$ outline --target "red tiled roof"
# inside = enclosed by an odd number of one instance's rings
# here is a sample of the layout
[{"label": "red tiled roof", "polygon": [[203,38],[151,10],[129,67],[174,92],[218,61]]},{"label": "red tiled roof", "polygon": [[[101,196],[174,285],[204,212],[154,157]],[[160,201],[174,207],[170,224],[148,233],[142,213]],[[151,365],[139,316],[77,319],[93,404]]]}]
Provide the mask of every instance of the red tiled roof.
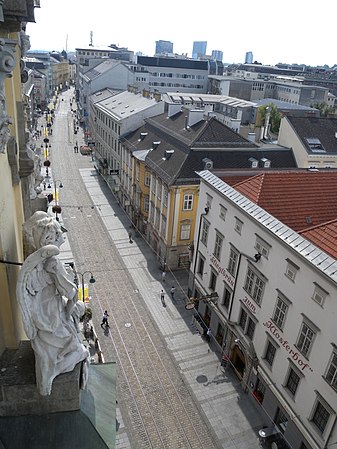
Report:
[{"label": "red tiled roof", "polygon": [[337,218],[327,223],[313,227],[300,233],[303,237],[309,240],[314,244],[333,257],[337,259],[337,244],[336,246],[337,238]]},{"label": "red tiled roof", "polygon": [[337,171],[331,170],[327,171],[298,171],[286,172],[288,171],[262,173],[234,185],[234,188],[294,230],[299,232],[330,221],[337,218]]}]

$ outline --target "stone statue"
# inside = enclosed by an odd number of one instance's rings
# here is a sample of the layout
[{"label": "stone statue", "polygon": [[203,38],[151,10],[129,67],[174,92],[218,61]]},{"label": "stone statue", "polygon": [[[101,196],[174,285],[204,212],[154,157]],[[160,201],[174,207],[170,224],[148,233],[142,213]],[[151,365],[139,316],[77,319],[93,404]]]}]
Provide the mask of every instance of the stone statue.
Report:
[{"label": "stone statue", "polygon": [[37,387],[41,395],[50,395],[54,378],[62,373],[72,371],[78,363],[82,361],[82,388],[84,388],[87,380],[89,357],[89,352],[84,346],[78,332],[78,321],[85,311],[85,303],[77,301],[77,289],[75,285],[70,279],[63,264],[58,257],[60,251],[59,246],[64,242],[60,225],[55,219],[44,212],[36,212],[24,225],[24,238],[30,240],[26,246],[29,250],[30,255],[25,259],[19,275],[17,287],[17,298],[22,313],[24,327],[35,354],[35,366]]}]

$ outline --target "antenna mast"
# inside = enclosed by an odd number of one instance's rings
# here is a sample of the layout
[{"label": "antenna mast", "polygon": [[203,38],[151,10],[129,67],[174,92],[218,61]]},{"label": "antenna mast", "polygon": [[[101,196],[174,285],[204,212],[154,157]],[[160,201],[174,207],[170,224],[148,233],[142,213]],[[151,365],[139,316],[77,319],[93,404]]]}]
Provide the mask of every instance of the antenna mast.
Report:
[{"label": "antenna mast", "polygon": [[89,46],[93,46],[93,31],[90,31],[90,42]]}]

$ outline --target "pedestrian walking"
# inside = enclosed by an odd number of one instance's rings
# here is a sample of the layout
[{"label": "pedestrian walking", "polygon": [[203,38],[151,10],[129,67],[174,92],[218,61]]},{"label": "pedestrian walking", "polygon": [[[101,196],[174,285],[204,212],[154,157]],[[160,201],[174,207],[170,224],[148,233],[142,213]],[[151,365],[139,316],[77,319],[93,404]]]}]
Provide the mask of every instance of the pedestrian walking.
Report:
[{"label": "pedestrian walking", "polygon": [[170,291],[172,300],[174,301],[175,299],[175,288],[173,285]]},{"label": "pedestrian walking", "polygon": [[129,243],[132,244],[133,242],[132,237],[132,233],[131,229],[128,233],[129,239]]},{"label": "pedestrian walking", "polygon": [[165,282],[166,274],[166,273],[164,270],[162,273],[162,282]]},{"label": "pedestrian walking", "polygon": [[163,288],[161,291],[161,296],[160,294],[162,304],[165,308],[166,307],[165,300],[165,294]]},{"label": "pedestrian walking", "polygon": [[209,327],[206,333],[206,341],[209,342],[210,342],[211,334],[211,330]]},{"label": "pedestrian walking", "polygon": [[105,314],[103,314],[101,326],[103,329],[103,325],[105,325],[105,327],[109,327],[108,320],[109,315],[106,309],[104,313]]}]

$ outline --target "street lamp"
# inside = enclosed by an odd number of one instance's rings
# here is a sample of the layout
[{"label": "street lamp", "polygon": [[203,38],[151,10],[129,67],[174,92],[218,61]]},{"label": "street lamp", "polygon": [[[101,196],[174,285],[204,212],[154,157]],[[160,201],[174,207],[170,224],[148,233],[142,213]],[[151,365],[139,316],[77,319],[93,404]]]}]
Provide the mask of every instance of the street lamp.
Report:
[{"label": "street lamp", "polygon": [[216,292],[212,292],[212,293],[195,298],[196,297],[190,297],[188,301],[185,306],[186,311],[187,310],[191,310],[194,309],[196,305],[200,300],[205,301],[208,303],[212,303],[216,305],[217,303],[218,297],[218,293]]},{"label": "street lamp", "polygon": [[90,271],[86,271],[82,273],[75,271],[74,272],[75,276],[74,281],[77,286],[78,286],[79,282],[78,276],[82,277],[81,278],[82,294],[82,301],[85,302],[85,296],[84,292],[85,290],[84,281],[84,277],[86,274],[90,274],[89,284],[90,283],[92,284],[96,282],[92,272]]},{"label": "street lamp", "polygon": [[[52,208],[52,210],[56,215],[56,221],[59,221],[58,214],[61,213],[61,208],[58,203],[58,196],[57,187],[57,183],[59,183],[59,188],[63,188],[63,185],[61,180],[53,180],[54,188],[54,196],[55,204]],[[51,184],[50,185],[49,183],[48,188],[51,188]]]}]

